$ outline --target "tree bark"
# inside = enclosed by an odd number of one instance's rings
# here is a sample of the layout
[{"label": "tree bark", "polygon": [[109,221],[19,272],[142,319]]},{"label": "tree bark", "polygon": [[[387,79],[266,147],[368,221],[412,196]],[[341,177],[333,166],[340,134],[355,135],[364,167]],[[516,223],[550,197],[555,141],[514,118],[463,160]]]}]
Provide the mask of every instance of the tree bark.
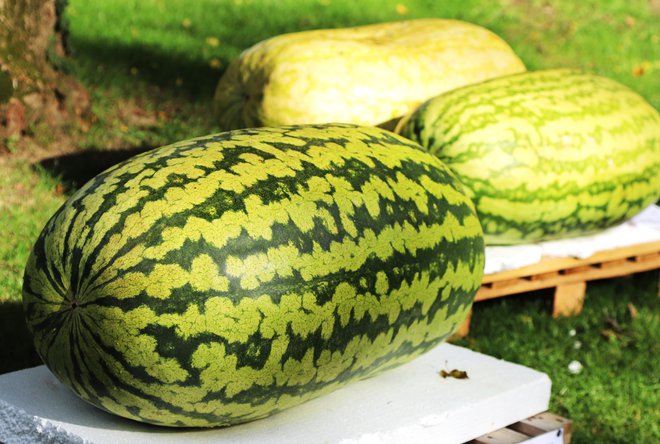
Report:
[{"label": "tree bark", "polygon": [[61,19],[67,0],[0,0],[0,141],[5,141],[9,138],[19,138],[38,128],[56,133],[70,130],[72,125],[83,125],[89,110],[89,97],[84,87],[74,78],[55,66],[54,61],[62,60],[66,56],[65,51],[64,37],[66,30]]}]

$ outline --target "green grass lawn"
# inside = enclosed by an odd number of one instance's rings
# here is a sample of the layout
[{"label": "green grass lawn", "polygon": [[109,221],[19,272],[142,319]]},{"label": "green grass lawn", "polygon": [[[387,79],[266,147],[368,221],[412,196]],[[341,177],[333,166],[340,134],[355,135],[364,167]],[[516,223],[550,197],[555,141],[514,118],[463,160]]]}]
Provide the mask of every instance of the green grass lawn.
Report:
[{"label": "green grass lawn", "polygon": [[61,192],[58,193],[57,181],[48,175],[41,172],[35,172],[26,162],[13,162],[0,158],[0,215],[0,230],[2,241],[0,245],[0,373],[34,364],[38,362],[27,331],[20,303],[20,293],[23,271],[30,249],[42,227],[65,199]]},{"label": "green grass lawn", "polygon": [[[136,0],[94,1],[70,0],[67,12],[73,57],[68,67],[88,88],[93,102],[93,122],[80,139],[79,152],[35,169],[20,155],[0,157],[0,331],[0,373],[38,364],[21,315],[20,292],[23,265],[40,229],[66,197],[92,173],[140,150],[219,130],[210,111],[214,87],[224,68],[244,49],[261,40],[280,33],[322,27],[339,27],[418,17],[441,17],[467,20],[489,28],[508,41],[530,69],[562,67],[580,68],[616,79],[643,95],[656,109],[660,106],[660,9],[658,2],[615,0],[560,1],[504,0],[497,2],[474,0],[437,2],[429,0],[400,1],[294,0]],[[658,355],[660,332],[657,290],[658,273],[591,284],[584,313],[576,318],[552,320],[547,309],[547,298],[536,296],[505,299],[477,304],[471,335],[459,344],[549,373],[553,381],[551,409],[575,420],[574,442],[660,442]],[[573,359],[582,363],[583,371],[575,376],[566,368]],[[35,129],[41,137],[48,138],[47,128]]]}]

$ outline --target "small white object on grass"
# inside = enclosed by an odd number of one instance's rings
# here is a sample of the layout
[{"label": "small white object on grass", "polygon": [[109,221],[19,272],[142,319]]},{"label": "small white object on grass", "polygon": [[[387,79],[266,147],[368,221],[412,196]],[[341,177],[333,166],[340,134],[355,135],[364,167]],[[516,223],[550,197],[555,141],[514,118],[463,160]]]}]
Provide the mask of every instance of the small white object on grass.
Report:
[{"label": "small white object on grass", "polygon": [[583,366],[580,361],[574,360],[569,363],[568,368],[568,369],[571,374],[579,374],[583,370]]}]

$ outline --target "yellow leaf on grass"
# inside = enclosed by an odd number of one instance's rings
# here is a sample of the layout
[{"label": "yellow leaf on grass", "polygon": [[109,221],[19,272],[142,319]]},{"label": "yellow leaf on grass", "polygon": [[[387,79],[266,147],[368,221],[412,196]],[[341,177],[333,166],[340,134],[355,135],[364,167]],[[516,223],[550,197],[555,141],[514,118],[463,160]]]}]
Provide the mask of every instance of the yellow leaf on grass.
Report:
[{"label": "yellow leaf on grass", "polygon": [[217,37],[211,36],[210,36],[206,38],[206,44],[212,47],[218,47],[220,43],[220,41]]},{"label": "yellow leaf on grass", "polygon": [[640,77],[647,73],[651,70],[653,66],[652,66],[651,62],[645,60],[634,66],[633,67],[631,71],[633,76],[638,77]]}]

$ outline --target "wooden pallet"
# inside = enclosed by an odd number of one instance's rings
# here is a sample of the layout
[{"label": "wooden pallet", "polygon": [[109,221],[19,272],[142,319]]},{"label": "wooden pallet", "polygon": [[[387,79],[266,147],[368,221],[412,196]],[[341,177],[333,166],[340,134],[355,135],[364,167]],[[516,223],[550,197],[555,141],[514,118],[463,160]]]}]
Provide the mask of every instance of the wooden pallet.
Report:
[{"label": "wooden pallet", "polygon": [[545,412],[515,423],[509,426],[487,434],[468,442],[467,444],[515,444],[519,443],[538,444],[569,444],[571,440],[572,428],[572,421],[549,412]]},{"label": "wooden pallet", "polygon": [[[515,269],[485,275],[481,287],[475,297],[475,302],[505,296],[543,289],[554,288],[553,317],[577,315],[581,312],[584,300],[587,282],[593,280],[618,277],[660,268],[660,240],[631,246],[602,251],[585,259],[544,257],[539,263]],[[465,322],[455,335],[459,337],[469,334],[470,315]]]}]

